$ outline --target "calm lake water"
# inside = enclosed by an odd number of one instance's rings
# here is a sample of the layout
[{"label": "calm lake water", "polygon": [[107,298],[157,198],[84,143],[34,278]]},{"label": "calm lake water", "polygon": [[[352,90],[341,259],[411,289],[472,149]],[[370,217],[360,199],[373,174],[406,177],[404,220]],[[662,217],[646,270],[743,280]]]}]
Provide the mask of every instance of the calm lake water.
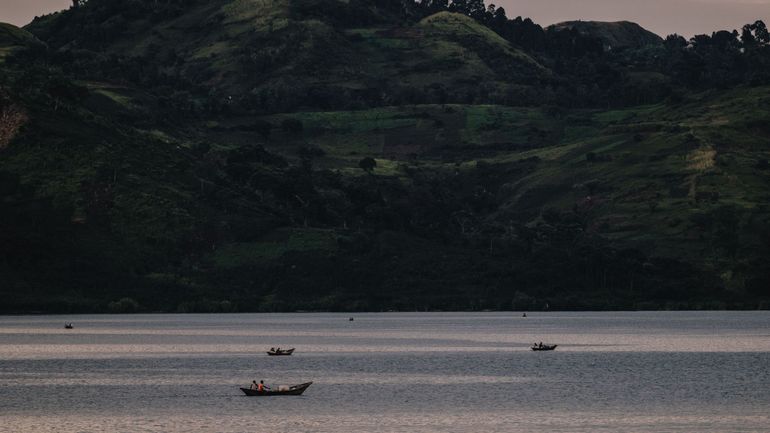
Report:
[{"label": "calm lake water", "polygon": [[[555,431],[578,432],[691,432],[770,431],[770,312],[668,312],[662,313],[531,313],[527,319],[512,313],[455,314],[439,313],[355,314],[355,322],[340,314],[72,316],[0,317],[0,432],[95,432],[108,431],[187,432],[478,432]],[[315,382],[302,397],[248,398],[238,388],[260,378],[273,385]],[[264,351],[274,346],[298,348],[293,357],[267,357]],[[555,352],[533,352],[528,348],[534,341],[560,344]],[[73,322],[75,330],[63,330],[63,322]]]}]

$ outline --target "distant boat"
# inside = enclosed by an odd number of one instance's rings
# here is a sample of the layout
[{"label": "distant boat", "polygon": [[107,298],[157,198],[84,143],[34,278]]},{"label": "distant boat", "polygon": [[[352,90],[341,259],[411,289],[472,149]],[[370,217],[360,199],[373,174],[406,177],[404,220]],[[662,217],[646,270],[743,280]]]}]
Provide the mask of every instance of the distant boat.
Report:
[{"label": "distant boat", "polygon": [[295,349],[296,348],[293,348],[285,350],[277,349],[279,350],[272,349],[266,353],[270,356],[288,356],[292,355]]},{"label": "distant boat", "polygon": [[534,351],[551,351],[555,350],[558,345],[533,345],[531,349]]},{"label": "distant boat", "polygon": [[259,391],[255,389],[245,388],[239,388],[248,396],[268,396],[291,395],[302,395],[304,392],[313,382],[309,382],[303,384],[286,387],[281,386],[277,389]]},{"label": "distant boat", "polygon": [[72,329],[74,328],[72,324],[70,323],[66,323],[64,327],[66,329]]},{"label": "distant boat", "polygon": [[528,317],[527,316],[527,314],[525,313],[521,316],[524,318]]},{"label": "distant boat", "polygon": [[354,319],[355,318],[351,317],[350,316],[349,321],[353,322],[351,321],[354,321]]}]

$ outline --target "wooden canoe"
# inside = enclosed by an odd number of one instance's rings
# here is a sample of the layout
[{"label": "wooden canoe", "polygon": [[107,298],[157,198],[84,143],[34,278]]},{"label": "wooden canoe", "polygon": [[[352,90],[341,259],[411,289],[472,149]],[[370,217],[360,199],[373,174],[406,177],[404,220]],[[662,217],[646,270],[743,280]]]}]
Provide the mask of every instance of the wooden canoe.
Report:
[{"label": "wooden canoe", "polygon": [[550,351],[555,350],[558,345],[544,345],[540,346],[536,345],[531,348],[534,351]]},{"label": "wooden canoe", "polygon": [[288,356],[292,355],[295,349],[296,348],[293,348],[286,350],[273,351],[269,351],[266,353],[270,356]]},{"label": "wooden canoe", "polygon": [[269,396],[292,395],[302,395],[304,392],[313,382],[309,382],[304,384],[296,385],[292,386],[287,389],[274,389],[262,391],[259,391],[247,388],[240,388],[246,396]]}]

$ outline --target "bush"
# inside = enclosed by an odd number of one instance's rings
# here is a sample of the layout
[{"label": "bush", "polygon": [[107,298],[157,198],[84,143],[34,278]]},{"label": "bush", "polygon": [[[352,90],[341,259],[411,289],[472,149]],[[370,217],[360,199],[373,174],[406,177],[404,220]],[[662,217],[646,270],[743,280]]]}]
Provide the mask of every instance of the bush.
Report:
[{"label": "bush", "polygon": [[377,165],[376,160],[370,157],[367,157],[362,159],[359,163],[360,168],[368,173],[372,171]]},{"label": "bush", "polygon": [[304,126],[302,121],[298,119],[289,118],[281,121],[281,127],[282,131],[289,133],[299,133],[303,131]]},{"label": "bush", "polygon": [[135,300],[131,298],[126,297],[121,299],[117,301],[110,302],[108,305],[108,309],[111,313],[120,314],[124,314],[137,313],[140,309],[140,304]]}]

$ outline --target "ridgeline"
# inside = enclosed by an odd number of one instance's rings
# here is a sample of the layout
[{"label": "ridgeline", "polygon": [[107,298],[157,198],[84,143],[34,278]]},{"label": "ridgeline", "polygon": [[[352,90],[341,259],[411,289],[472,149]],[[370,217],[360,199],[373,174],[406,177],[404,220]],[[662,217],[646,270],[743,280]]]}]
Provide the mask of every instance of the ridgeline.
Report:
[{"label": "ridgeline", "polygon": [[117,1],[89,0],[62,12],[38,18],[23,29],[0,24],[0,313],[45,312],[182,312],[379,310],[704,309],[770,307],[770,36],[763,22],[688,40],[674,34],[663,39],[632,23],[565,23],[547,28],[476,1],[308,0]]}]

